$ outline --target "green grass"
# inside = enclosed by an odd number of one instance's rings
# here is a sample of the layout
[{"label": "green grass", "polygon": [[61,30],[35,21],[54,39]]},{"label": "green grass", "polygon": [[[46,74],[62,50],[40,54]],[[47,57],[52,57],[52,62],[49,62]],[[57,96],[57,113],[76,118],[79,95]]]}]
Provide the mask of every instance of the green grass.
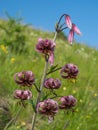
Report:
[{"label": "green grass", "polygon": [[[59,77],[62,82],[62,87],[58,90],[57,91],[58,94],[65,95],[72,95],[76,97],[78,101],[77,104],[76,108],[76,112],[72,114],[71,111],[68,115],[66,112],[61,111],[55,116],[55,120],[50,124],[48,123],[48,119],[39,115],[36,124],[35,130],[63,130],[64,124],[65,126],[66,121],[70,120],[68,125],[67,130],[98,130],[98,119],[97,115],[98,109],[98,75],[98,52],[95,48],[91,48],[85,44],[81,44],[73,43],[73,46],[70,46],[68,42],[64,38],[64,36],[60,35],[56,42],[55,57],[55,65],[58,64],[58,66],[62,66],[66,64],[67,63],[73,63],[77,65],[79,69],[79,75],[76,83],[73,83],[60,77],[60,72],[58,71],[48,76],[49,77]],[[34,29],[28,26],[24,29],[26,30],[21,30],[20,34],[21,33],[26,37],[25,39],[25,43],[28,51],[27,52],[19,53],[14,53],[16,52],[10,50],[9,45],[8,48],[8,53],[5,53],[0,47],[0,98],[6,99],[8,103],[9,101],[9,110],[12,116],[13,117],[18,110],[19,109],[19,105],[17,105],[17,101],[13,97],[13,93],[15,89],[19,89],[19,86],[15,84],[14,79],[13,77],[16,72],[19,72],[25,70],[32,70],[35,75],[37,83],[38,82],[40,82],[40,79],[42,75],[44,67],[44,59],[42,55],[38,54],[35,50],[35,46],[39,37],[45,38],[52,39],[54,35],[54,33],[46,32],[39,30]],[[26,130],[27,126],[29,129],[31,125],[31,121],[33,114],[33,110],[29,103],[26,108],[22,110],[21,114],[19,116],[15,125],[10,126],[8,130]],[[3,29],[1,29],[0,34],[0,44],[7,45],[6,42],[4,43],[4,39],[6,39],[5,41],[14,41],[16,33],[14,31],[14,34],[9,37],[5,36],[7,35]],[[9,26],[7,22],[8,21],[0,20],[0,25],[7,27]],[[33,87],[32,89],[34,97],[34,99],[36,95],[36,91]],[[11,58],[15,59],[14,63],[12,63]],[[46,91],[45,88],[44,91]],[[22,24],[21,27],[22,29]]]}]

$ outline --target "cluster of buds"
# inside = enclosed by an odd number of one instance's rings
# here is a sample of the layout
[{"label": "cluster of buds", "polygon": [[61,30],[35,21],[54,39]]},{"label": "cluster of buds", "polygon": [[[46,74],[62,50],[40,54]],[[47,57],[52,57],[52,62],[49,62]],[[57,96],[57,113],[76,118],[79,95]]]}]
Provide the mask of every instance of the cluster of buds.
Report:
[{"label": "cluster of buds", "polygon": [[60,104],[56,103],[58,102],[53,100],[54,99],[49,99],[42,101],[44,102],[39,102],[37,106],[37,112],[40,112],[38,113],[43,114],[49,116],[54,117],[55,115],[58,111],[58,109],[63,109],[67,110],[73,108],[76,104],[77,101],[76,98],[75,98],[71,95],[67,96],[65,96],[61,97],[59,101],[60,101]]},{"label": "cluster of buds", "polygon": [[[46,115],[49,117],[55,118],[54,117],[55,115],[58,111],[58,109],[63,109],[67,110],[73,108],[76,104],[77,100],[72,95],[66,96],[58,96],[62,98],[59,99],[59,105],[56,100],[51,99],[47,99],[43,101],[40,102],[39,96],[40,97],[41,97],[42,89],[42,87],[44,87],[51,90],[60,88],[62,84],[61,85],[61,81],[57,78],[46,78],[47,72],[45,71],[44,77],[42,81],[43,81],[40,88],[38,90],[39,95],[38,96],[37,101],[35,107],[36,105],[36,112],[40,113],[41,114]],[[53,40],[39,38],[38,41],[38,43],[36,45],[36,51],[44,55],[45,59],[47,63],[49,62],[52,66],[54,62],[54,50],[56,45],[54,41],[56,40],[51,41]],[[77,26],[73,23],[72,24],[71,19],[69,15],[65,14],[63,14],[60,18],[57,24],[56,28],[56,32],[58,33],[62,31],[67,28],[69,28],[70,29],[68,39],[68,40],[72,45],[72,42],[74,38],[74,33],[76,33],[80,35],[81,33]],[[35,83],[35,77],[32,71],[21,71],[23,72],[19,72],[14,75],[14,79],[17,84],[21,86],[26,87],[26,86],[30,88],[33,84],[36,86]],[[71,63],[67,64],[61,68],[60,73],[61,77],[65,79],[69,79],[74,78],[75,80],[77,76],[79,72],[79,71],[77,66]],[[27,100],[31,99],[32,95],[31,91],[29,90],[16,90],[14,93],[14,97],[17,99],[23,100]],[[65,21],[64,24],[59,25],[63,17],[65,17]],[[66,22],[67,27],[63,27],[65,24]],[[54,92],[53,94],[55,94]]]},{"label": "cluster of buds", "polygon": [[[25,86],[30,87],[34,84],[35,80],[35,79],[34,75],[32,71],[21,71],[23,72],[19,72],[14,75],[14,79],[17,84],[24,87]],[[16,90],[14,93],[14,97],[17,99],[25,100],[29,100],[32,96],[32,95],[31,91],[27,90]]]}]

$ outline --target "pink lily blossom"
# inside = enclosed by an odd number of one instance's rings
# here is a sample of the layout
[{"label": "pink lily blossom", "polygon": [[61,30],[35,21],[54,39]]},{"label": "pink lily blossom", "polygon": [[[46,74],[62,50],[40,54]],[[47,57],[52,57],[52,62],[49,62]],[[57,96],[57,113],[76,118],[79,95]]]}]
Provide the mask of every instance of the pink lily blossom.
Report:
[{"label": "pink lily blossom", "polygon": [[76,34],[81,35],[81,33],[78,27],[73,23],[72,22],[70,16],[66,14],[65,17],[65,21],[68,28],[70,29],[68,37],[68,41],[71,45],[74,39],[74,33],[78,33]]}]

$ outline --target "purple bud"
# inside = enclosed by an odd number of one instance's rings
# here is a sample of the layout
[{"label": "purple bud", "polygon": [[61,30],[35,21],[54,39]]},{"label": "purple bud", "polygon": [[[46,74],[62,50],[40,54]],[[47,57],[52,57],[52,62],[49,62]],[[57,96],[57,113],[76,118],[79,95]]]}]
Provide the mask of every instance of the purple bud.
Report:
[{"label": "purple bud", "polygon": [[38,103],[37,108],[37,112],[40,112],[38,113],[43,114],[49,116],[54,117],[54,116],[58,111],[58,103],[55,101],[51,99],[46,99],[48,100],[44,100],[43,102]]},{"label": "purple bud", "polygon": [[67,64],[66,65],[62,67],[60,74],[61,74],[61,77],[66,79],[67,77],[68,79],[72,78],[76,79],[77,76],[79,71],[77,66],[71,63]]},{"label": "purple bud", "polygon": [[58,79],[49,78],[45,80],[44,87],[48,89],[56,89],[60,88],[61,84],[61,81]]},{"label": "purple bud", "polygon": [[64,96],[60,98],[60,103],[59,108],[62,109],[69,109],[75,106],[77,101],[76,98],[75,98],[71,95],[67,96]]},{"label": "purple bud", "polygon": [[29,87],[33,85],[35,81],[34,74],[33,75],[32,71],[22,71],[24,72],[19,72],[14,75],[14,78],[15,82],[21,86],[28,86]]},{"label": "purple bud", "polygon": [[27,90],[16,90],[14,93],[14,97],[17,99],[25,100],[29,100],[32,96],[32,95],[31,91]]},{"label": "purple bud", "polygon": [[49,39],[42,40],[44,39],[40,38],[39,37],[38,42],[36,46],[36,50],[40,53],[45,54],[43,55],[48,55],[49,57],[49,61],[51,65],[53,65],[54,59],[54,49],[56,45],[52,40],[47,40]]}]

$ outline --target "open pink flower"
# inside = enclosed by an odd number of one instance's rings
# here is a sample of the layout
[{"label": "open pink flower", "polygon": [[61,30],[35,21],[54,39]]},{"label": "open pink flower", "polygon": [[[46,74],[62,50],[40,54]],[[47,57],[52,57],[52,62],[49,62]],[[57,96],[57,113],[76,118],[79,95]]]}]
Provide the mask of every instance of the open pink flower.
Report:
[{"label": "open pink flower", "polygon": [[48,40],[48,39],[43,40],[42,38],[39,38],[38,42],[36,46],[36,50],[40,53],[45,54],[43,55],[48,55],[49,57],[49,61],[51,65],[53,65],[54,59],[54,49],[56,45],[52,40]]},{"label": "open pink flower", "polygon": [[76,34],[81,35],[81,33],[78,27],[73,23],[72,23],[71,19],[69,15],[65,14],[65,21],[68,28],[70,29],[68,37],[68,41],[71,45],[74,39],[74,33],[78,33]]}]

